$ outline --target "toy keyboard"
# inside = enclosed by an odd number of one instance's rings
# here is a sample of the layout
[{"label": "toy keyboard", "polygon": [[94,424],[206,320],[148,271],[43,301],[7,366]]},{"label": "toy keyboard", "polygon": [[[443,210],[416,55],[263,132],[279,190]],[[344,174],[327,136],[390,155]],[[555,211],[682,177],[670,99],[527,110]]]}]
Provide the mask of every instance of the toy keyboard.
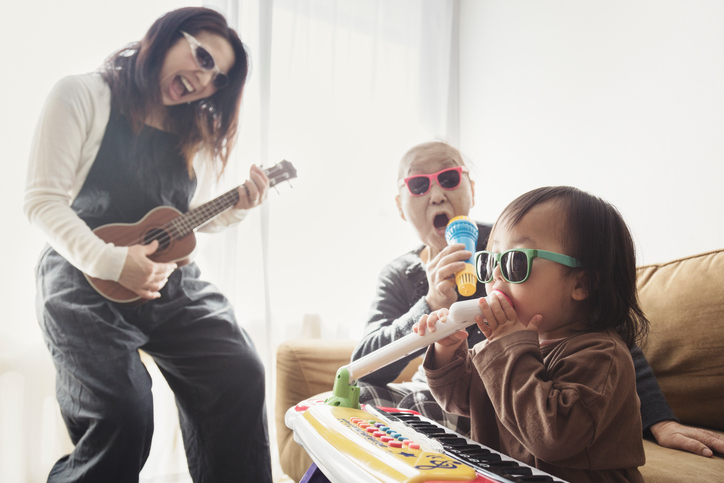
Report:
[{"label": "toy keyboard", "polygon": [[383,482],[388,483],[413,483],[455,481],[467,481],[475,483],[504,483],[563,482],[561,480],[466,438],[414,412],[403,410],[388,410],[367,406],[363,410],[327,405],[317,400],[307,400],[288,410],[285,416],[285,423],[294,433],[295,441],[304,448],[318,467],[332,482],[345,483]]}]

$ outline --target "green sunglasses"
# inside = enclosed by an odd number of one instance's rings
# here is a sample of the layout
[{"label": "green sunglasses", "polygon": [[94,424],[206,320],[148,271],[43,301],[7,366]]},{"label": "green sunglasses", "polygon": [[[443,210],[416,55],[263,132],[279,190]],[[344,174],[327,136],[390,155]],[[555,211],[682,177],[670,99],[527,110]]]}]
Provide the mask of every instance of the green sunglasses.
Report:
[{"label": "green sunglasses", "polygon": [[572,257],[549,251],[533,249],[517,248],[498,253],[482,251],[476,253],[475,258],[476,276],[481,283],[492,282],[495,266],[500,265],[502,277],[510,283],[524,283],[530,276],[533,259],[537,257],[545,259],[573,268],[584,266],[582,262]]}]

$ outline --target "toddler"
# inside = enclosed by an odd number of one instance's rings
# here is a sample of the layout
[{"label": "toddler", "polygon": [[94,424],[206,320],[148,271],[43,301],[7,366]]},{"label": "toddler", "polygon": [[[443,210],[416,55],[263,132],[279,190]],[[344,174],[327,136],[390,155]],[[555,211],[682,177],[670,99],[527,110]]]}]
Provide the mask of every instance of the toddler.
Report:
[{"label": "toddler", "polygon": [[[571,482],[644,482],[637,468],[645,463],[634,367],[629,349],[646,334],[649,324],[637,303],[634,245],[628,229],[619,212],[609,203],[573,187],[544,187],[525,193],[506,207],[494,226],[485,251],[476,253],[476,268],[479,280],[485,284],[489,297],[478,300],[482,315],[475,320],[487,339],[468,349],[464,330],[431,345],[425,357],[424,366],[432,393],[445,410],[470,417],[472,439]],[[421,335],[447,317],[447,308],[422,316],[413,329]]]}]

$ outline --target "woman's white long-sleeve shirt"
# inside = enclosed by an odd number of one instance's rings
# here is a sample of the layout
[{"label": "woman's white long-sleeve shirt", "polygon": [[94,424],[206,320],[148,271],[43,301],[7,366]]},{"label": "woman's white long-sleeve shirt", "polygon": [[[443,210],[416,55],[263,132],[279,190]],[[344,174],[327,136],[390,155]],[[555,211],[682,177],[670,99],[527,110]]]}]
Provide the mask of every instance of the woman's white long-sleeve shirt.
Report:
[{"label": "woman's white long-sleeve shirt", "polygon": [[[111,111],[111,89],[98,73],[64,77],[54,86],[46,100],[35,131],[30,154],[23,209],[30,222],[44,233],[50,245],[79,270],[96,278],[118,281],[128,252],[128,247],[119,247],[101,240],[71,208],[71,204],[80,191],[100,148]],[[197,189],[191,202],[192,208],[210,200],[216,189],[216,177],[211,167],[198,156],[193,165],[197,178]],[[213,232],[240,222],[248,211],[232,209],[223,213],[202,227],[200,231]]]}]

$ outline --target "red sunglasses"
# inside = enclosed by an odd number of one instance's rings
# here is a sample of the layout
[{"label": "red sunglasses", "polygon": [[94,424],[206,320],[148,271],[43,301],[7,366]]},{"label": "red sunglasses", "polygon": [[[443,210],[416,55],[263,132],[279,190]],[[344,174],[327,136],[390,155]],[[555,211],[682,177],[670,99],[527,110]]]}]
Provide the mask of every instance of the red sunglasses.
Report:
[{"label": "red sunglasses", "polygon": [[416,196],[422,196],[428,193],[431,188],[434,179],[442,189],[449,190],[456,189],[460,184],[462,177],[462,173],[469,173],[468,167],[458,166],[444,169],[436,173],[430,174],[413,175],[398,181],[398,188],[406,185],[411,195]]}]

